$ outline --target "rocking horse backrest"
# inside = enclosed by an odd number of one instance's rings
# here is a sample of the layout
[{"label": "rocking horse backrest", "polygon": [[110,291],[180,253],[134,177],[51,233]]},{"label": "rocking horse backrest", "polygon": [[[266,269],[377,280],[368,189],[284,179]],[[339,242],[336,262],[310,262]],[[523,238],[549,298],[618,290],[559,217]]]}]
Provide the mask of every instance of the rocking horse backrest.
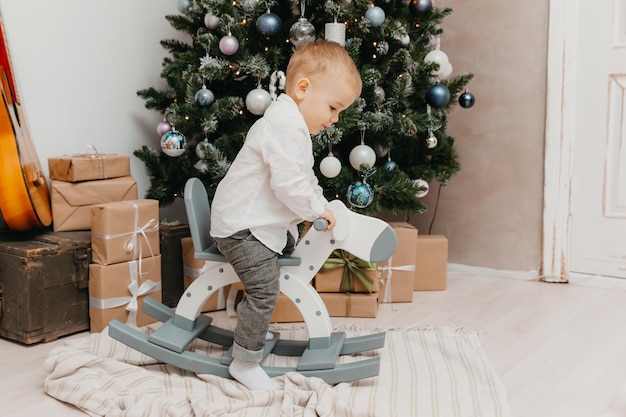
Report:
[{"label": "rocking horse backrest", "polygon": [[195,177],[189,179],[186,183],[184,191],[184,197],[185,207],[187,215],[193,244],[195,252],[202,252],[213,244],[213,240],[210,235],[210,207],[207,192],[201,180]]}]

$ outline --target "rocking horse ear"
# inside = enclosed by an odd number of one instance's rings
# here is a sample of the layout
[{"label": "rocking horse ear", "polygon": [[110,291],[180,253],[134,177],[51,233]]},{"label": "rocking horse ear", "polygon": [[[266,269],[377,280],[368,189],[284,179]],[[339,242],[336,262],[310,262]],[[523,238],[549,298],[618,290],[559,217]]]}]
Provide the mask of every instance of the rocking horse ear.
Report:
[{"label": "rocking horse ear", "polygon": [[349,233],[350,227],[350,219],[347,213],[343,213],[334,213],[336,220],[336,224],[332,231],[333,235],[337,240],[341,241],[346,239]]}]

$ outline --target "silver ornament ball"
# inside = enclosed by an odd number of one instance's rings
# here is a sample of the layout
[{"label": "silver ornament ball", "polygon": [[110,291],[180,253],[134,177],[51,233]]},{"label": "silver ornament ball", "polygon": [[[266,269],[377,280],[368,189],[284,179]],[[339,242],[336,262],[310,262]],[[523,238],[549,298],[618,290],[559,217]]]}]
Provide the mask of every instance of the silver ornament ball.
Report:
[{"label": "silver ornament ball", "polygon": [[373,6],[368,8],[364,15],[366,19],[372,27],[377,27],[381,26],[385,19],[385,13],[383,9],[378,6]]},{"label": "silver ornament ball", "polygon": [[245,101],[246,107],[252,114],[257,115],[263,115],[268,106],[271,104],[271,97],[269,93],[265,90],[261,88],[256,88],[248,93]]},{"label": "silver ornament ball", "polygon": [[211,105],[215,100],[214,94],[210,89],[202,88],[195,93],[194,99],[195,103],[202,107],[207,107]]},{"label": "silver ornament ball", "polygon": [[296,47],[312,42],[316,39],[315,27],[305,18],[301,17],[291,27],[289,33],[291,43]]},{"label": "silver ornament ball", "polygon": [[426,139],[426,147],[430,149],[435,148],[437,145],[438,144],[438,140],[436,136],[432,135]]},{"label": "silver ornament ball", "polygon": [[204,19],[204,23],[206,27],[213,30],[219,27],[220,23],[220,18],[209,11],[205,16]]},{"label": "silver ornament ball", "polygon": [[226,35],[220,39],[219,48],[222,53],[226,55],[233,55],[237,53],[239,49],[239,43],[236,37],[230,35]]},{"label": "silver ornament ball", "polygon": [[367,145],[361,144],[352,149],[349,156],[349,160],[351,165],[355,170],[360,170],[362,166],[368,169],[373,167],[376,161],[376,154],[374,150]]}]

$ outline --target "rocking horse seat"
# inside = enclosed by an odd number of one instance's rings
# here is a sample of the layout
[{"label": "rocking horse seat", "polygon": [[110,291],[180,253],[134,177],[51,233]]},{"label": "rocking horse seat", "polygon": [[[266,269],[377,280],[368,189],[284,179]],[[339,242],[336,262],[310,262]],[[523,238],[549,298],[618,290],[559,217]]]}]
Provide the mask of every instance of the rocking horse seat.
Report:
[{"label": "rocking horse seat", "polygon": [[[194,255],[196,259],[198,259],[216,262],[228,262],[227,260],[221,253],[215,244],[214,244],[200,252],[195,252]],[[301,263],[301,258],[288,255],[279,255],[278,260],[278,266],[299,266]]]}]

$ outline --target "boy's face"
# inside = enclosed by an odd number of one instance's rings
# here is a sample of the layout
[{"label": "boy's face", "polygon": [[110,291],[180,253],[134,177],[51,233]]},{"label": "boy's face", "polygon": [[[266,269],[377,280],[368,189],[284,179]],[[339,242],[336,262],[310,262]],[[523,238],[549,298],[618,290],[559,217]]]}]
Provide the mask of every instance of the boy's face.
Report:
[{"label": "boy's face", "polygon": [[326,129],[338,121],[339,113],[351,105],[357,97],[357,93],[351,83],[343,77],[332,77],[318,76],[314,78],[303,78],[298,81],[296,89],[296,102],[300,112],[304,118],[310,133],[314,134]]}]

